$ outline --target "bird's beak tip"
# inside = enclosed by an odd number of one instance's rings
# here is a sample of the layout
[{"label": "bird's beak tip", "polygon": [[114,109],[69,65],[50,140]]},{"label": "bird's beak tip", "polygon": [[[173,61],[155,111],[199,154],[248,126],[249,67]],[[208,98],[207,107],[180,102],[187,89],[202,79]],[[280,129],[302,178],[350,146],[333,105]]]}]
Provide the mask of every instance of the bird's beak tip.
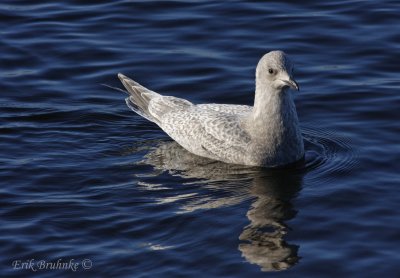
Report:
[{"label": "bird's beak tip", "polygon": [[295,89],[296,91],[300,91],[300,87],[299,87],[298,83],[295,82],[296,86],[295,84]]},{"label": "bird's beak tip", "polygon": [[297,91],[300,91],[300,88],[298,83],[292,78],[291,79],[290,77],[289,82],[292,86],[291,85],[292,89],[293,89]]},{"label": "bird's beak tip", "polygon": [[300,88],[298,84],[294,79],[290,78],[287,80],[282,80],[285,84],[286,85],[292,89],[298,91],[300,91]]}]

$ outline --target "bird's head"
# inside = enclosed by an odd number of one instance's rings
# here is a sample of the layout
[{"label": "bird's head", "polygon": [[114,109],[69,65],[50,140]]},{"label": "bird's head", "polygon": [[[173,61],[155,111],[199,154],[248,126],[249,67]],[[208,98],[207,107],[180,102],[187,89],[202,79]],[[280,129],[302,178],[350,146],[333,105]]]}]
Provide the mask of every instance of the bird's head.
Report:
[{"label": "bird's head", "polygon": [[293,77],[293,66],[291,62],[285,53],[281,51],[271,51],[263,56],[260,60],[257,66],[256,71],[256,80],[259,85],[271,87],[273,89],[279,91],[284,91],[289,88],[299,91],[299,86]]}]

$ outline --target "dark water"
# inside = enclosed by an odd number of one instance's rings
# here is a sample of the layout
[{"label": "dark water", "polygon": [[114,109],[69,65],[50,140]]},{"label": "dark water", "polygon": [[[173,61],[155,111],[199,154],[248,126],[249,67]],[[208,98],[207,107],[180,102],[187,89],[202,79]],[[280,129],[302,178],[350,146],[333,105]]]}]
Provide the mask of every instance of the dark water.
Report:
[{"label": "dark water", "polygon": [[[36,276],[49,277],[80,276],[93,277],[376,277],[398,277],[400,270],[399,108],[400,104],[400,5],[398,1],[337,1],[316,4],[311,1],[284,1],[265,3],[233,1],[125,1],[36,1],[2,1],[0,5],[1,30],[0,103],[0,247],[1,275],[8,277]],[[159,93],[186,98],[194,102],[252,104],[255,66],[262,54],[279,48],[290,55],[295,64],[295,75],[302,89],[295,97],[306,145],[306,165],[300,169],[273,171],[216,163],[190,155],[172,142],[159,128],[136,115],[125,106],[124,95],[101,85],[120,86],[115,73],[122,72]],[[42,259],[46,263],[79,263],[76,269],[40,269]]]}]

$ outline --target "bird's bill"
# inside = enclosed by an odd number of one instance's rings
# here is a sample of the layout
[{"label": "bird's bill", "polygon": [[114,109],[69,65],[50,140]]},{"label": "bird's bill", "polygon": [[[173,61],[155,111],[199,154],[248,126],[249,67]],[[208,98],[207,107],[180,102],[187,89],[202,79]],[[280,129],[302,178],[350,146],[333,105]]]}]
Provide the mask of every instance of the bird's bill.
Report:
[{"label": "bird's bill", "polygon": [[292,78],[290,77],[286,79],[280,79],[285,85],[286,86],[290,87],[291,89],[299,91],[299,87],[298,83]]}]

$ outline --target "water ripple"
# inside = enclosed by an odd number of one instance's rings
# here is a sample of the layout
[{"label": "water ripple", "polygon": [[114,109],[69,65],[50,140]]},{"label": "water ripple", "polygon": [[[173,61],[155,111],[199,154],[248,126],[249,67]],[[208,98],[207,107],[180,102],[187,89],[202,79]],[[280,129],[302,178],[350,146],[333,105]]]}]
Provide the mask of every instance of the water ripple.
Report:
[{"label": "water ripple", "polygon": [[357,166],[357,160],[356,151],[352,148],[348,138],[343,137],[332,131],[325,130],[318,127],[303,127],[302,128],[305,142],[306,156],[306,164],[305,168],[307,172],[312,171],[313,175],[306,180],[311,184],[316,184],[326,182],[330,182],[331,180],[351,172],[353,168]]}]

